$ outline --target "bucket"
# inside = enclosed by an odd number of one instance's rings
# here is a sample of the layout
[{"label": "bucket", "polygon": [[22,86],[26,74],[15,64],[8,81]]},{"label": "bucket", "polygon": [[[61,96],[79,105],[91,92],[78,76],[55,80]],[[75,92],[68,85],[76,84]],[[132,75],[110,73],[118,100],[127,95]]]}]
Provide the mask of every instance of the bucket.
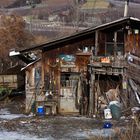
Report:
[{"label": "bucket", "polygon": [[109,107],[111,110],[113,120],[114,119],[119,120],[121,116],[121,106],[119,102],[117,101],[112,101],[111,103],[110,101]]},{"label": "bucket", "polygon": [[112,123],[108,122],[105,122],[103,126],[103,128],[111,128],[112,127]]},{"label": "bucket", "polygon": [[111,111],[108,107],[108,109],[104,109],[104,115],[105,119],[111,119],[112,117]]},{"label": "bucket", "polygon": [[37,113],[39,115],[45,115],[44,108],[43,106],[38,106]]}]

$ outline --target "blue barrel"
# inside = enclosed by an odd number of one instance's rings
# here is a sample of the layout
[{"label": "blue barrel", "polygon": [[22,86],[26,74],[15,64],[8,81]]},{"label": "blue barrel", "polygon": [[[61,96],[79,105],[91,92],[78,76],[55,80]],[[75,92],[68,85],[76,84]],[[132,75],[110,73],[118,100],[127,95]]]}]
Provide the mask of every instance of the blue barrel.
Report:
[{"label": "blue barrel", "polygon": [[44,107],[42,106],[38,106],[37,113],[39,116],[45,115]]}]

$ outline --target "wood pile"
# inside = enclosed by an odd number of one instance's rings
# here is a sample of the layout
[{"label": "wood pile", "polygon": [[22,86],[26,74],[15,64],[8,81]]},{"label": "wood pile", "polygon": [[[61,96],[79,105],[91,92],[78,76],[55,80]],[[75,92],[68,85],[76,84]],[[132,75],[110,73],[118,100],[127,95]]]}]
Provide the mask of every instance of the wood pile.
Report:
[{"label": "wood pile", "polygon": [[129,97],[131,101],[130,102],[130,106],[132,107],[136,106],[140,106],[140,76],[139,78],[140,72],[140,57],[133,54],[131,54],[129,53],[127,57],[128,65],[127,69],[128,83],[128,91]]},{"label": "wood pile", "polygon": [[127,66],[128,69],[127,70],[128,74],[127,74],[129,78],[133,79],[139,83],[140,83],[140,76],[139,78],[140,72],[140,57],[138,56],[136,56],[132,54],[128,54],[127,59],[128,63]]}]

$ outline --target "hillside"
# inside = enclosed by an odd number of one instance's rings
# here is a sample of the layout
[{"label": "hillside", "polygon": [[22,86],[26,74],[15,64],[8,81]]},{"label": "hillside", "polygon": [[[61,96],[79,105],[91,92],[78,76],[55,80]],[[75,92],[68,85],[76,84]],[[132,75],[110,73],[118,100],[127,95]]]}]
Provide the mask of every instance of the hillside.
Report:
[{"label": "hillside", "polygon": [[[0,0],[0,7],[8,8],[12,8],[19,7],[27,5],[27,1],[31,1],[29,0]],[[45,4],[43,3],[47,3],[49,5],[54,4],[58,5],[57,4],[61,5],[59,4],[63,4],[68,3],[66,4],[73,2],[71,1],[76,2],[76,0],[33,0],[33,3],[37,4],[41,3]],[[125,0],[105,0],[108,2],[113,1],[117,2],[124,3]],[[140,0],[129,0],[131,1],[129,2],[136,3],[140,4]],[[92,2],[94,2],[95,3],[99,1],[100,0],[86,0]],[[87,1],[85,0],[79,0],[79,3]]]},{"label": "hillside", "polygon": [[[27,1],[31,1],[29,0],[0,0],[0,7],[5,8],[12,8],[19,7],[27,5]],[[41,2],[41,0],[33,0],[34,3],[37,4]]]},{"label": "hillside", "polygon": [[0,6],[1,8],[6,7],[14,3],[15,2],[17,1],[15,0],[0,0]]},{"label": "hillside", "polygon": [[[5,12],[6,10],[8,14],[14,14],[25,17],[26,18],[27,24],[27,28],[39,34],[52,37],[64,36],[76,31],[106,23],[120,18],[123,17],[124,9],[124,0],[70,0],[33,0],[36,5],[35,7],[27,6],[26,0],[0,0],[0,5],[2,8],[1,10]],[[140,13],[139,9],[140,5],[140,1],[138,0],[130,0],[129,11],[129,16],[140,18]],[[5,7],[4,11],[3,7]],[[41,2],[42,4],[39,3]]]}]

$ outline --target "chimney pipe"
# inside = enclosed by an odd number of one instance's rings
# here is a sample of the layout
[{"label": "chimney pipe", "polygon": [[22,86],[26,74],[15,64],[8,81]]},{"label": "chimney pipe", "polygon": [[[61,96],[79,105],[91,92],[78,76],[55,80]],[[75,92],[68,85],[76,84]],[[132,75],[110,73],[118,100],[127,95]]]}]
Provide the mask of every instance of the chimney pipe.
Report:
[{"label": "chimney pipe", "polygon": [[124,17],[127,17],[128,15],[128,10],[129,4],[129,0],[126,0],[125,3],[124,13]]}]

